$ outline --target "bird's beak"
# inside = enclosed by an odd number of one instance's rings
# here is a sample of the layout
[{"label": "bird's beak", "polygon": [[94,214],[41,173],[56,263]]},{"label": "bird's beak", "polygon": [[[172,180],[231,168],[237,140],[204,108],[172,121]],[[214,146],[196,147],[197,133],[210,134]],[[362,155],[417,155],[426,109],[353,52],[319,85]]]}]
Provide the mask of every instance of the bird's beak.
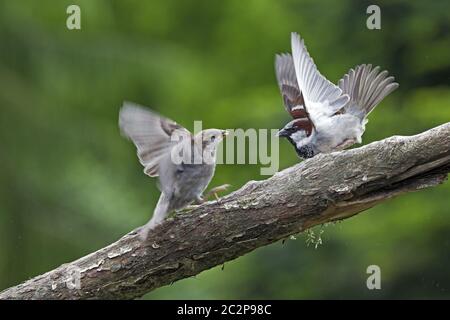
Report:
[{"label": "bird's beak", "polygon": [[224,137],[228,135],[229,135],[229,131],[225,130],[222,130],[222,136]]},{"label": "bird's beak", "polygon": [[279,137],[287,137],[289,135],[287,130],[283,129],[280,129],[277,133],[276,135]]}]

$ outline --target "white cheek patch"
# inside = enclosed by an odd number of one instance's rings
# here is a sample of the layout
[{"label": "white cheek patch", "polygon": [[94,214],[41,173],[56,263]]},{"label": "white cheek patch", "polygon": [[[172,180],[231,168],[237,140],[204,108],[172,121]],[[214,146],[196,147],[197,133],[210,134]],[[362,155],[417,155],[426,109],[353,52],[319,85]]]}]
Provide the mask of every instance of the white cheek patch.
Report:
[{"label": "white cheek patch", "polygon": [[314,132],[309,137],[307,136],[305,131],[301,130],[294,133],[290,135],[291,139],[295,142],[297,148],[300,148],[305,145],[310,144],[312,140],[315,135]]},{"label": "white cheek patch", "polygon": [[306,138],[306,134],[305,131],[301,130],[299,131],[297,131],[290,135],[290,136],[295,142],[299,142],[299,141],[304,139]]}]

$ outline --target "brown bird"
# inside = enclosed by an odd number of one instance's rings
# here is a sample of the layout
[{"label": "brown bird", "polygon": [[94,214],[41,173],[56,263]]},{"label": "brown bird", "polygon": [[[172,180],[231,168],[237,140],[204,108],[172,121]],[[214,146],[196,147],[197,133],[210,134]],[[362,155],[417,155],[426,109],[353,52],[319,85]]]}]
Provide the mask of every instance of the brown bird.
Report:
[{"label": "brown bird", "polygon": [[[143,166],[145,174],[151,177],[159,176],[161,194],[151,219],[141,230],[141,237],[145,239],[149,231],[162,222],[170,212],[181,209],[195,201],[200,203],[204,201],[202,195],[214,175],[216,163],[216,153],[217,147],[227,133],[227,130],[211,129],[204,130],[194,135],[177,123],[158,114],[133,103],[125,102],[119,113],[119,126],[124,136],[130,139],[136,145],[138,158]],[[213,190],[215,192],[225,190],[228,185],[224,185]]]}]

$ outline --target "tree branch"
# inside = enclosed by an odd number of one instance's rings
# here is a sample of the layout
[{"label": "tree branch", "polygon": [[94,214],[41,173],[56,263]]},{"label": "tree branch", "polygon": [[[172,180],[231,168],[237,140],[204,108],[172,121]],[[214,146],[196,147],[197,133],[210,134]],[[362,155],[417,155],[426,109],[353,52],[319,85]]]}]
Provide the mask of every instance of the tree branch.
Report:
[{"label": "tree branch", "polygon": [[54,299],[133,298],[138,297],[154,289],[191,276],[243,255],[259,247],[264,246],[323,223],[347,218],[395,196],[440,184],[445,180],[450,169],[450,122],[410,138],[396,136],[355,149],[328,154],[322,154],[285,170],[264,181],[251,181],[239,190],[223,198],[219,202],[209,202],[187,213],[178,215],[167,220],[150,234],[147,243],[140,243],[135,230],[108,246],[71,263],[59,267],[0,293],[0,299]]}]

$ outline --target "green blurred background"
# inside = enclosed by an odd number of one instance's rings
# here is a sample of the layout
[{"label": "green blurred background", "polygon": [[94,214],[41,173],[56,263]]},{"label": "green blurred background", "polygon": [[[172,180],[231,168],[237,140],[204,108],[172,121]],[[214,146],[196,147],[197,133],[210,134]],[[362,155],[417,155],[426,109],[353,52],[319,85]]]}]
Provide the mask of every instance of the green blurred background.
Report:
[{"label": "green blurred background", "polygon": [[[0,290],[18,283],[105,246],[148,220],[159,195],[155,180],[144,175],[136,157],[133,145],[121,137],[117,125],[118,111],[123,99],[147,105],[191,129],[194,120],[203,120],[204,127],[235,128],[278,128],[290,119],[283,109],[274,74],[274,53],[290,51],[290,31],[298,31],[303,37],[321,72],[335,82],[351,67],[361,63],[380,65],[394,75],[401,86],[372,113],[363,140],[364,144],[390,136],[415,134],[450,120],[450,1],[440,1],[268,1],[264,0],[190,1],[10,1],[2,0],[0,8]],[[355,217],[333,225],[315,229],[316,235],[322,231],[323,244],[316,249],[305,244],[306,235],[259,249],[225,265],[150,293],[145,298],[370,298],[450,298],[450,188],[448,184],[392,200]],[[251,179],[261,179],[258,165],[220,165],[211,186],[230,182],[235,190]],[[81,6],[81,31],[69,31],[66,27],[66,8],[70,3]],[[382,30],[366,29],[366,6],[375,3],[381,7]],[[366,288],[366,267],[373,264],[381,266],[382,289],[370,291]],[[290,145],[284,139],[281,143],[281,169],[299,161]]]}]

